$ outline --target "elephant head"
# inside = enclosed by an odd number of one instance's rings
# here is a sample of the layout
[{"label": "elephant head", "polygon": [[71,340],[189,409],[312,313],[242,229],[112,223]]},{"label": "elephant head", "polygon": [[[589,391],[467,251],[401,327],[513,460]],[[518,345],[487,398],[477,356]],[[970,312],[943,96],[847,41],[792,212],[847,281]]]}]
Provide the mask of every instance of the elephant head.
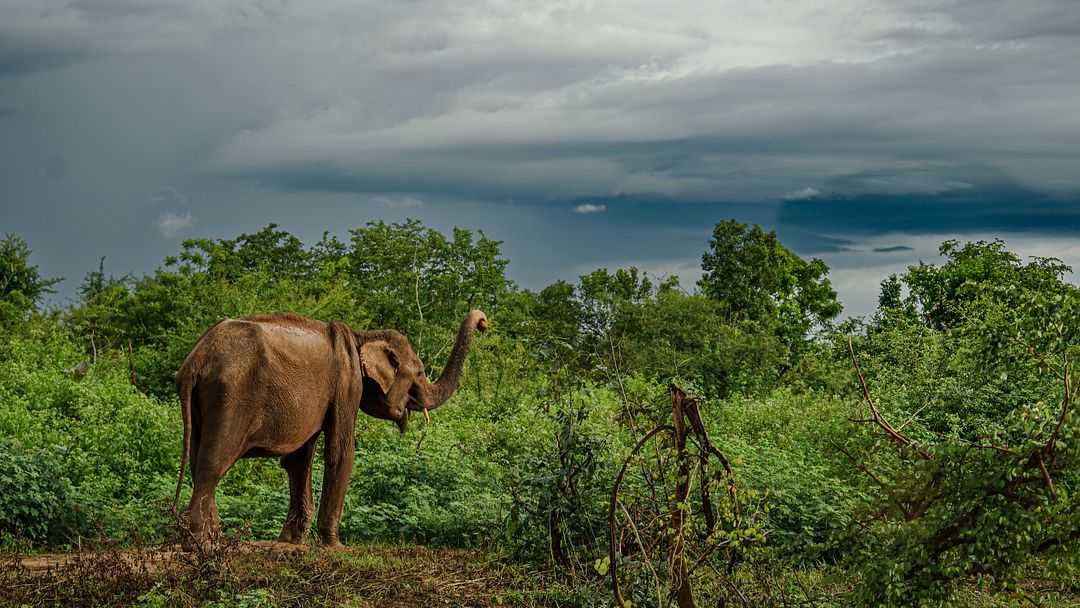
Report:
[{"label": "elephant head", "polygon": [[408,424],[408,411],[421,411],[427,417],[427,412],[440,406],[448,400],[458,386],[466,354],[475,331],[487,331],[487,319],[483,312],[474,309],[466,315],[459,329],[455,343],[443,372],[437,382],[432,382],[426,377],[424,366],[404,335],[394,330],[360,332],[356,335],[362,372],[364,378],[360,409],[372,417],[394,420],[403,432]]}]

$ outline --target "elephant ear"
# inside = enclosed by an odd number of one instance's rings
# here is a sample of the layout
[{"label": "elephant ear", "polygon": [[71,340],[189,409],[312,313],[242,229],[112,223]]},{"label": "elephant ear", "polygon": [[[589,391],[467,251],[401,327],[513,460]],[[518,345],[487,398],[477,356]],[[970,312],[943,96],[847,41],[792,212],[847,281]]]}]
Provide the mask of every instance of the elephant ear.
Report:
[{"label": "elephant ear", "polygon": [[397,354],[388,342],[383,340],[376,340],[362,344],[360,348],[360,357],[363,374],[377,382],[384,393],[388,393],[394,382],[399,364],[399,359]]}]

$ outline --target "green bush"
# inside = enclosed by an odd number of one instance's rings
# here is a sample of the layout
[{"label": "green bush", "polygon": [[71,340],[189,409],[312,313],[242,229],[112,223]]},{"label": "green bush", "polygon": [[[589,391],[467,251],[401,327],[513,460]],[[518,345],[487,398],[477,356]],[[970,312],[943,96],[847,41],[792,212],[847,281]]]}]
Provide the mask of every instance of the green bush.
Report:
[{"label": "green bush", "polygon": [[[500,489],[493,483],[492,465],[482,458],[483,446],[465,447],[452,440],[450,429],[437,430],[416,428],[404,435],[383,421],[360,420],[363,427],[358,441],[356,462],[350,483],[341,530],[342,538],[353,542],[412,542],[451,546],[474,546],[489,536],[498,519]],[[440,426],[450,424],[440,420]],[[426,437],[430,433],[439,437]]]},{"label": "green bush", "polygon": [[70,534],[96,537],[101,531],[113,538],[157,538],[165,522],[159,508],[174,482],[181,436],[177,404],[172,400],[164,403],[133,390],[123,358],[103,352],[81,381],[76,381],[71,370],[78,362],[93,360],[66,333],[47,323],[34,327],[28,337],[14,338],[1,345],[0,371],[0,437],[17,437],[23,454],[42,454],[43,470],[68,484],[66,509],[70,511],[61,518],[71,529],[41,532],[44,536],[54,540]]},{"label": "green bush", "polygon": [[766,511],[770,542],[785,556],[805,560],[827,559],[834,562],[846,554],[845,548],[836,543],[837,534],[848,526],[854,513],[865,499],[861,485],[838,445],[850,431],[848,419],[852,409],[845,401],[813,394],[799,395],[780,390],[763,399],[732,399],[705,406],[702,413],[714,443],[734,461],[733,466],[742,482],[757,495]]},{"label": "green bush", "polygon": [[73,500],[71,482],[63,475],[62,458],[64,449],[58,445],[45,448],[26,448],[16,441],[0,438],[0,540],[23,539],[54,544],[65,539],[73,524]]}]

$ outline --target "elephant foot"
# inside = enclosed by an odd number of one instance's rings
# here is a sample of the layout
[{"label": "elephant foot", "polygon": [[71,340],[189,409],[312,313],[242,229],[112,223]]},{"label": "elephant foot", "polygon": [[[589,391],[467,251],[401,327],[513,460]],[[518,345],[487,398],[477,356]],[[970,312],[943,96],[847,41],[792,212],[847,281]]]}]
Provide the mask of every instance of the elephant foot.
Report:
[{"label": "elephant foot", "polygon": [[298,515],[291,510],[290,513],[286,518],[279,536],[278,541],[286,543],[301,545],[305,544],[307,541],[312,522],[312,516],[308,513],[302,513]]},{"label": "elephant foot", "polygon": [[210,536],[205,529],[193,528],[188,528],[181,526],[179,529],[181,550],[185,552],[206,552],[210,547],[211,543]]},{"label": "elephant foot", "polygon": [[344,549],[344,545],[340,541],[336,533],[327,533],[319,532],[318,537],[319,543],[322,547],[335,550],[340,550]]},{"label": "elephant foot", "polygon": [[306,544],[307,538],[307,534],[298,532],[294,530],[283,530],[279,536],[278,542],[280,542],[298,545],[302,545]]}]

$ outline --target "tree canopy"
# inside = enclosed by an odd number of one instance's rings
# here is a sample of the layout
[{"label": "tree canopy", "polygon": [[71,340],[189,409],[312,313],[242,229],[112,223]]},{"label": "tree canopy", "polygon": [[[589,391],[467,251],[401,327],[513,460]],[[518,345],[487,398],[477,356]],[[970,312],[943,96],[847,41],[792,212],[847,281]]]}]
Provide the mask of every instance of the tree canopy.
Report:
[{"label": "tree canopy", "polygon": [[22,320],[41,303],[45,295],[52,292],[51,286],[62,279],[57,278],[47,279],[40,276],[37,266],[29,263],[31,249],[24,239],[8,233],[0,243],[0,327],[9,327]]},{"label": "tree canopy", "polygon": [[[309,245],[275,225],[230,239],[189,239],[156,270],[143,276],[107,274],[104,258],[79,286],[79,301],[48,315],[33,314],[55,280],[40,277],[26,242],[9,234],[0,247],[0,527],[0,547],[22,546],[23,538],[52,547],[94,538],[167,540],[168,518],[151,507],[172,490],[181,428],[174,386],[175,371],[203,332],[221,318],[287,310],[322,320],[403,330],[434,376],[446,358],[457,325],[469,307],[486,311],[492,328],[473,344],[454,403],[401,434],[370,419],[357,423],[355,471],[341,526],[347,542],[427,543],[474,547],[574,582],[568,605],[609,605],[607,569],[625,576],[624,591],[635,606],[662,604],[666,565],[630,550],[604,562],[613,532],[633,547],[635,526],[608,529],[614,480],[628,493],[619,517],[651,524],[664,540],[675,510],[705,521],[683,529],[686,543],[704,548],[695,580],[707,605],[1018,605],[1032,594],[1061,593],[1060,607],[1079,597],[1080,553],[1080,426],[1073,405],[1080,386],[1073,362],[1080,356],[1080,290],[1067,280],[1068,266],[1052,258],[1021,259],[1000,241],[941,244],[941,260],[916,264],[880,283],[878,314],[833,325],[841,310],[823,261],[802,259],[759,226],[721,220],[702,256],[702,277],[695,291],[637,268],[600,268],[531,292],[509,281],[501,242],[465,228],[442,233],[413,220],[400,223],[373,222]],[[288,487],[276,462],[255,459],[239,463],[221,483],[222,526],[272,538],[288,503]],[[666,482],[678,480],[670,438],[646,433],[671,427],[672,381],[693,392],[714,448],[728,455],[730,478],[697,461],[684,471],[694,490],[673,503]],[[707,493],[727,483],[732,492]]]},{"label": "tree canopy", "polygon": [[759,225],[748,226],[733,219],[717,223],[708,244],[710,249],[702,255],[702,276],[698,284],[704,295],[720,303],[729,321],[746,320],[767,324],[788,342],[804,338],[811,330],[822,327],[840,314],[842,308],[827,276],[829,268],[822,260],[815,258],[807,262],[780,243],[774,230],[766,233]]},{"label": "tree canopy", "polygon": [[[962,324],[965,318],[972,318],[984,315],[994,295],[983,288],[993,286],[1028,292],[1059,291],[1063,288],[1062,277],[1071,268],[1057,259],[1036,257],[1025,263],[1015,254],[1007,250],[1002,240],[969,242],[962,244],[955,240],[948,240],[940,246],[939,253],[947,259],[943,265],[937,266],[923,262],[909,268],[900,280],[910,291],[904,304],[928,326],[937,329],[947,329]],[[886,304],[894,306],[899,302],[896,292]],[[1014,309],[1020,302],[1007,302]]]}]

